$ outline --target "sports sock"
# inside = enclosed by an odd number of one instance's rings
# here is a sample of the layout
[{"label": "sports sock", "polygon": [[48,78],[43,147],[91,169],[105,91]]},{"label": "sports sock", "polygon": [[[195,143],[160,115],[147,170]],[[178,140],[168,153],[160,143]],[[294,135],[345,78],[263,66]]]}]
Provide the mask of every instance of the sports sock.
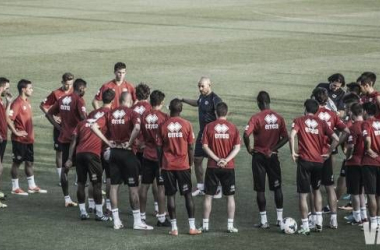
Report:
[{"label": "sports sock", "polygon": [[302,226],[304,230],[310,230],[309,227],[309,223],[307,218],[305,219],[300,220],[302,221]]},{"label": "sports sock", "polygon": [[171,221],[170,219],[172,227],[172,231],[177,230],[178,230],[177,225],[177,220],[176,219],[172,219]]},{"label": "sports sock", "polygon": [[66,203],[71,203],[72,201],[71,197],[68,195],[69,196],[64,196],[65,202]]},{"label": "sports sock", "polygon": [[323,222],[323,219],[322,212],[316,212],[316,217],[315,224],[318,225],[322,226]]},{"label": "sports sock", "polygon": [[361,215],[361,219],[367,219],[368,218],[367,215],[367,211],[366,207],[361,207],[360,210]]},{"label": "sports sock", "polygon": [[158,202],[154,202],[154,210],[157,214],[159,209],[158,206]]},{"label": "sports sock", "polygon": [[315,213],[311,215],[311,219],[312,223],[316,224],[317,216]]},{"label": "sports sock", "polygon": [[277,219],[278,221],[282,221],[283,219],[283,208],[279,209],[276,209],[277,213]]},{"label": "sports sock", "polygon": [[195,229],[196,229],[195,226],[195,218],[190,218],[188,219],[189,223],[190,230]]},{"label": "sports sock", "polygon": [[86,210],[85,203],[81,203],[80,205],[79,203],[79,209],[81,214],[87,213]]},{"label": "sports sock", "polygon": [[96,209],[96,214],[98,217],[102,217],[103,215],[103,208],[102,204],[97,204],[95,205]]},{"label": "sports sock", "polygon": [[204,184],[202,183],[197,183],[197,189],[202,190],[200,191],[204,191]]},{"label": "sports sock", "polygon": [[157,217],[158,221],[162,223],[164,223],[166,218],[165,216],[165,212],[164,214],[158,214]]},{"label": "sports sock", "polygon": [[110,199],[106,199],[106,209],[110,211],[112,210],[111,203]]},{"label": "sports sock", "polygon": [[261,224],[266,224],[267,222],[267,220],[266,211],[262,211],[264,212],[260,212],[261,222]]},{"label": "sports sock", "polygon": [[330,219],[336,221],[337,219],[337,214],[335,213],[331,213],[331,215]]},{"label": "sports sock", "polygon": [[94,209],[95,207],[95,203],[93,198],[88,198],[88,204],[89,208],[90,208]]},{"label": "sports sock", "polygon": [[377,216],[377,222],[379,226],[380,224],[380,216]]},{"label": "sports sock", "polygon": [[359,210],[355,211],[353,211],[353,216],[356,222],[360,222],[361,220],[361,211]]},{"label": "sports sock", "polygon": [[209,219],[203,219],[203,223],[202,228],[206,230],[209,230]]},{"label": "sports sock", "polygon": [[140,213],[141,219],[142,220],[146,220],[146,213]]},{"label": "sports sock", "polygon": [[115,223],[118,222],[120,222],[119,213],[118,209],[116,208],[117,209],[112,209],[112,216]]},{"label": "sports sock", "polygon": [[227,224],[227,228],[229,229],[235,227],[233,225],[234,219],[228,219]]},{"label": "sports sock", "polygon": [[27,176],[28,185],[30,189],[32,189],[36,187],[35,181],[34,180],[34,176],[29,176],[28,178]]},{"label": "sports sock", "polygon": [[375,230],[377,227],[377,217],[376,216],[374,217],[370,217],[370,221],[371,223],[370,228]]},{"label": "sports sock", "polygon": [[20,189],[19,188],[19,179],[12,179],[12,190]]},{"label": "sports sock", "polygon": [[58,174],[59,180],[59,182],[61,178],[61,174],[62,168],[56,168]]},{"label": "sports sock", "polygon": [[140,224],[142,223],[141,218],[140,210],[132,210],[133,214],[134,222],[134,224]]}]

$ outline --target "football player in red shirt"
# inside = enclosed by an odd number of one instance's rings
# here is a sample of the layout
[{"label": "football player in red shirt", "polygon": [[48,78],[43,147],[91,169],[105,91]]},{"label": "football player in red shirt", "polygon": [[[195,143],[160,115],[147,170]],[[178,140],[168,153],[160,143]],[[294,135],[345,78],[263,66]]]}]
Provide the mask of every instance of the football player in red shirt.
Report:
[{"label": "football player in red shirt", "polygon": [[90,218],[85,207],[85,187],[87,180],[87,176],[89,176],[93,187],[93,198],[95,202],[95,220],[100,221],[107,221],[112,219],[112,217],[104,216],[102,206],[102,192],[101,188],[102,184],[102,174],[103,170],[101,160],[101,154],[103,146],[102,141],[97,135],[92,132],[91,127],[96,121],[102,133],[106,133],[106,128],[105,119],[99,119],[106,116],[107,116],[110,110],[115,94],[114,90],[108,89],[102,93],[103,107],[90,113],[87,119],[79,123],[74,131],[70,147],[68,160],[65,166],[69,168],[73,165],[71,160],[76,149],[76,169],[78,177],[78,183],[77,194],[80,212],[80,218],[83,220]]},{"label": "football player in red shirt", "polygon": [[[72,134],[79,122],[85,120],[87,116],[86,108],[85,103],[83,97],[85,93],[87,84],[83,79],[76,79],[73,84],[74,92],[60,99],[52,106],[51,106],[46,115],[47,118],[52,124],[56,129],[60,130],[60,134],[58,140],[61,144],[62,148],[62,162],[65,163],[69,156],[69,152],[70,144],[72,140]],[[70,168],[64,167],[63,166],[61,174],[61,185],[64,196],[65,202],[65,207],[77,206],[76,202],[73,202],[69,194],[69,188],[68,180],[67,176]],[[61,124],[58,124],[53,117],[59,114],[61,118]]]},{"label": "football player in red shirt", "polygon": [[[6,111],[11,102],[12,98],[12,96],[10,92],[9,93],[10,82],[7,78],[1,77],[0,78],[0,188],[1,186],[1,178],[3,171],[3,164],[2,166],[3,158],[7,142],[7,118]],[[6,195],[2,192],[0,192],[0,199],[5,199]],[[8,206],[7,205],[3,203],[0,202],[0,208],[4,208]],[[4,101],[1,97],[5,97]]]},{"label": "football player in red shirt", "polygon": [[[269,228],[269,224],[267,220],[266,211],[265,186],[266,174],[268,177],[270,190],[274,192],[275,201],[277,213],[277,220],[276,225],[280,226],[283,216],[283,195],[281,186],[282,182],[281,173],[281,169],[277,154],[279,149],[288,142],[288,136],[285,122],[282,116],[270,109],[270,97],[268,93],[264,91],[260,91],[257,97],[257,102],[260,112],[252,116],[246,127],[244,135],[244,140],[248,153],[252,155],[252,170],[254,181],[254,189],[257,193],[257,204],[259,208],[261,220],[260,223],[254,225],[255,227],[265,229]],[[251,147],[249,138],[251,134],[253,134],[254,140],[254,148]]]},{"label": "football player in red shirt", "polygon": [[192,191],[192,187],[190,167],[193,163],[193,151],[194,135],[191,123],[179,116],[182,111],[182,102],[176,98],[171,101],[169,106],[170,112],[170,118],[165,122],[161,124],[157,137],[158,155],[159,163],[164,181],[165,190],[165,194],[167,197],[168,210],[171,221],[172,229],[169,234],[176,236],[178,235],[178,230],[176,218],[176,212],[175,195],[177,191],[177,185],[182,196],[184,196],[187,210],[190,230],[189,231],[189,235],[196,235],[202,232],[195,227],[195,218],[194,213],[195,209],[191,191]]},{"label": "football player in red shirt", "polygon": [[376,104],[367,102],[363,105],[364,113],[366,120],[362,124],[362,131],[364,142],[365,152],[362,161],[362,172],[364,187],[365,194],[367,194],[368,200],[368,207],[370,218],[370,226],[371,230],[375,230],[378,226],[379,222],[379,211],[380,203],[379,199],[380,193],[380,128],[380,120],[375,117],[377,109]]},{"label": "football player in red shirt", "polygon": [[114,109],[120,106],[119,100],[121,93],[126,92],[130,93],[132,97],[132,105],[136,100],[136,95],[134,86],[130,83],[125,80],[126,72],[126,67],[125,63],[121,62],[119,62],[114,65],[114,70],[115,78],[107,83],[103,84],[95,96],[92,102],[94,109],[96,109],[100,108],[101,104],[100,103],[102,100],[102,92],[108,89],[109,88],[113,89],[115,92],[115,99],[112,105],[112,109]]},{"label": "football player in red shirt", "polygon": [[[33,93],[32,82],[28,80],[23,79],[18,82],[17,88],[19,95],[11,104],[8,111],[7,123],[12,132],[11,141],[12,139],[12,144],[13,162],[11,171],[12,181],[12,194],[23,195],[27,195],[30,193],[47,193],[47,191],[40,188],[35,184],[33,164],[34,160],[34,152],[33,148],[34,140],[34,132],[32,118],[32,108],[29,99]],[[24,191],[19,187],[18,173],[18,169],[23,161],[25,164],[25,171],[28,182],[28,193]]]},{"label": "football player in red shirt", "polygon": [[234,195],[235,193],[235,164],[234,159],[240,150],[241,139],[240,138],[239,131],[236,126],[227,120],[228,107],[226,103],[220,101],[216,107],[217,120],[206,125],[202,137],[203,150],[209,155],[205,177],[205,192],[204,207],[202,231],[209,231],[209,219],[211,211],[213,197],[216,193],[219,182],[222,186],[223,193],[227,198],[227,213],[228,217],[227,224],[227,231],[231,233],[237,233],[238,229],[234,227],[235,203]]},{"label": "football player in red shirt", "polygon": [[[74,80],[74,75],[70,73],[64,73],[62,76],[62,82],[61,80],[62,85],[61,87],[51,92],[40,105],[40,108],[45,115],[48,111],[61,97],[72,93],[72,87]],[[53,135],[54,149],[56,152],[56,167],[59,179],[59,185],[61,185],[60,183],[62,167],[62,148],[58,140],[59,135],[60,131],[53,127]],[[54,118],[59,125],[61,123],[61,119],[59,115],[58,116],[54,116]]]},{"label": "football player in red shirt", "polygon": [[[152,105],[152,109],[143,115],[141,121],[141,130],[143,135],[144,141],[143,155],[141,169],[142,167],[142,174],[140,192],[140,209],[142,217],[146,210],[147,194],[149,188],[151,184],[157,183],[157,204],[158,208],[157,215],[157,226],[170,227],[170,222],[166,219],[165,208],[165,192],[163,180],[159,170],[156,139],[159,127],[159,126],[169,118],[167,114],[161,111],[164,103],[165,94],[158,90],[154,90],[150,96],[150,104]],[[135,91],[138,93],[138,86]]]},{"label": "football player in red shirt", "polygon": [[376,76],[374,73],[370,72],[364,72],[358,79],[358,83],[360,84],[361,90],[362,95],[361,98],[362,103],[370,102],[375,104],[376,106],[376,118],[380,118],[380,94],[379,92],[375,90],[374,85],[376,81]]},{"label": "football player in red shirt", "polygon": [[[292,159],[297,163],[297,191],[299,194],[299,205],[302,221],[302,225],[298,233],[308,235],[310,234],[308,215],[308,204],[307,200],[312,186],[312,191],[314,194],[314,201],[316,209],[317,219],[315,230],[320,232],[322,229],[322,200],[321,193],[319,189],[322,176],[323,161],[328,158],[339,143],[339,138],[330,128],[325,121],[320,120],[316,114],[319,108],[319,105],[315,100],[309,99],[304,102],[305,110],[305,115],[294,120],[290,136],[290,147]],[[325,153],[326,137],[331,138],[331,145],[328,151]],[[295,139],[296,135],[298,139],[298,153],[295,149]]]}]

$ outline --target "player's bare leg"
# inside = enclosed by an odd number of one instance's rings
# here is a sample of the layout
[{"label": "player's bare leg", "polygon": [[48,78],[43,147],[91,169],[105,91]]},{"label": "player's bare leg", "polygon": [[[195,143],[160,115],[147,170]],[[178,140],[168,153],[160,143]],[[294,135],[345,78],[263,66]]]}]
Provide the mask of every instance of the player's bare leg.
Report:
[{"label": "player's bare leg", "polygon": [[167,196],[167,207],[169,215],[172,228],[170,232],[171,235],[177,236],[178,234],[178,230],[176,216],[176,208],[175,199],[175,195],[170,195],[172,196]]},{"label": "player's bare leg", "polygon": [[316,218],[315,219],[315,230],[318,232],[322,231],[323,220],[322,213],[322,195],[320,189],[318,189],[312,191],[314,198],[313,200],[314,204]]},{"label": "player's bare leg", "polygon": [[274,196],[276,207],[277,216],[277,220],[276,225],[279,226],[280,226],[281,223],[283,218],[283,196],[282,189],[280,188],[278,188],[274,190]]},{"label": "player's bare leg", "polygon": [[24,162],[25,169],[25,173],[27,177],[28,185],[28,193],[47,193],[47,191],[39,188],[36,184],[34,178],[34,173],[33,162],[27,161]]},{"label": "player's bare leg", "polygon": [[234,223],[235,207],[235,202],[234,195],[230,195],[228,196],[227,197],[227,214],[228,218],[227,225],[227,231],[231,233],[237,233],[238,231],[238,229],[234,227]]},{"label": "player's bare leg", "polygon": [[73,207],[78,205],[74,202],[72,200],[69,194],[68,189],[68,185],[69,185],[68,181],[68,177],[69,169],[67,168],[62,168],[61,175],[61,187],[64,195],[65,203],[65,207]]},{"label": "player's bare leg", "polygon": [[193,196],[204,195],[204,178],[203,161],[204,157],[194,157],[194,167],[197,183],[197,187],[193,192],[192,194]]},{"label": "player's bare leg", "polygon": [[256,195],[256,199],[260,214],[260,223],[254,224],[254,227],[257,228],[268,229],[270,228],[269,224],[267,220],[266,207],[266,201],[265,192],[258,192],[257,190]]},{"label": "player's bare leg", "polygon": [[202,232],[206,232],[209,231],[209,219],[212,208],[212,201],[213,197],[211,195],[207,195],[206,193],[204,200],[203,220],[202,229],[201,227]]},{"label": "player's bare leg", "polygon": [[15,161],[12,165],[11,169],[12,187],[12,194],[14,194],[26,196],[28,195],[28,193],[24,191],[19,187],[18,170],[21,164],[22,163],[15,163]]},{"label": "player's bare leg", "polygon": [[133,214],[134,219],[134,223],[133,227],[134,229],[143,230],[151,230],[154,228],[144,223],[141,219],[140,207],[139,194],[139,188],[138,186],[136,187],[129,187],[129,198],[130,204]]},{"label": "player's bare leg", "polygon": [[119,216],[118,203],[118,197],[119,185],[111,185],[110,190],[110,196],[112,211],[112,215],[114,223],[114,229],[120,229],[124,227],[121,221]]},{"label": "player's bare leg", "polygon": [[94,213],[95,211],[95,205],[94,196],[93,191],[94,193],[93,187],[94,186],[90,185],[88,187],[88,201],[89,213]]},{"label": "player's bare leg", "polygon": [[89,216],[86,210],[85,201],[86,196],[85,193],[85,183],[78,182],[77,189],[77,197],[79,205],[80,214],[80,218],[81,220],[85,220],[89,219]]},{"label": "player's bare leg", "polygon": [[59,181],[58,185],[61,185],[61,180],[62,164],[62,151],[56,151],[56,160],[55,158],[57,172],[58,174]]},{"label": "player's bare leg", "polygon": [[363,190],[361,194],[359,196],[360,202],[360,206],[361,218],[363,223],[368,222],[367,211],[367,207],[366,200],[364,192],[364,187]]},{"label": "player's bare leg", "polygon": [[378,210],[377,203],[377,199],[375,194],[370,194],[366,197],[368,197],[367,202],[368,200],[368,206],[370,217],[370,226],[371,230],[376,230],[377,226],[377,216]]},{"label": "player's bare leg", "polygon": [[333,184],[328,186],[325,186],[326,192],[327,192],[328,200],[329,205],[331,213],[330,224],[330,228],[337,229],[338,226],[337,221],[337,198]]},{"label": "player's bare leg", "polygon": [[302,226],[302,228],[297,232],[304,234],[310,234],[309,224],[308,219],[308,203],[307,201],[308,197],[308,193],[299,193],[299,208],[301,216]]},{"label": "player's bare leg", "polygon": [[157,215],[159,212],[158,198],[159,200],[158,195],[158,189],[156,179],[155,179],[152,184],[152,193],[154,200],[154,210]]},{"label": "player's bare leg", "polygon": [[140,208],[141,218],[144,222],[146,219],[145,215],[146,213],[147,195],[150,185],[150,184],[139,184],[141,185],[139,189],[139,194]]},{"label": "player's bare leg", "polygon": [[107,221],[111,220],[110,217],[104,216],[103,211],[103,205],[102,186],[102,178],[100,178],[92,181],[93,191],[93,195],[95,203],[95,210],[96,208],[95,215],[95,220],[98,221]]},{"label": "player's bare leg", "polygon": [[168,227],[170,226],[170,222],[166,219],[166,215],[165,198],[165,189],[164,185],[158,185],[157,188],[158,207],[157,220],[158,218],[157,226],[161,226]]}]

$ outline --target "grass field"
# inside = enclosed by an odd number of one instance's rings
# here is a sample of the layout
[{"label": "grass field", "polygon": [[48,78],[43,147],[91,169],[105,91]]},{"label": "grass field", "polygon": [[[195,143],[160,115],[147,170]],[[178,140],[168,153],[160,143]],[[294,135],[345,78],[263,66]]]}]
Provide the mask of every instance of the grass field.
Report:
[{"label": "grass field", "polygon": [[[373,71],[379,74],[380,48],[380,1],[336,0],[332,1],[302,0],[249,0],[231,1],[227,0],[191,1],[159,0],[155,1],[55,0],[1,0],[0,6],[0,75],[12,80],[12,92],[16,94],[16,82],[24,77],[33,81],[35,91],[32,98],[36,136],[35,154],[36,183],[50,191],[47,195],[31,195],[27,197],[10,196],[10,184],[11,143],[8,144],[1,190],[8,192],[7,209],[0,210],[0,249],[171,249],[365,249],[364,236],[358,227],[348,226],[343,219],[344,213],[339,212],[339,230],[325,229],[323,233],[309,236],[283,235],[274,227],[265,231],[253,229],[251,225],[259,219],[252,182],[249,156],[243,149],[237,157],[236,225],[240,231],[235,235],[225,234],[226,222],[225,200],[215,200],[210,224],[212,232],[196,237],[186,236],[187,221],[183,199],[177,198],[180,236],[176,238],[167,236],[167,229],[156,229],[151,232],[132,231],[132,216],[127,213],[128,209],[126,187],[122,190],[121,216],[128,229],[113,231],[111,224],[79,221],[77,209],[65,209],[62,194],[57,182],[52,145],[52,127],[37,108],[41,100],[60,84],[60,76],[68,70],[89,83],[85,98],[89,110],[91,101],[99,86],[113,77],[113,64],[123,60],[127,65],[127,79],[136,84],[142,81],[147,83],[154,89],[161,89],[167,94],[167,101],[176,96],[198,98],[196,83],[201,76],[210,76],[214,83],[213,88],[230,106],[230,118],[242,131],[250,116],[257,111],[255,98],[259,90],[267,90],[272,96],[272,108],[284,115],[289,127],[293,118],[303,114],[302,103],[316,84],[325,81],[330,74],[339,72],[345,75],[347,82],[355,80],[363,71]],[[280,152],[283,170],[284,215],[299,219],[295,181],[295,168],[286,145]],[[268,219],[274,224],[276,218],[272,193],[267,192]],[[185,106],[183,116],[193,122],[196,131],[198,128],[196,109]],[[202,218],[202,198],[196,197],[196,218],[199,226]],[[147,222],[156,223],[150,199]],[[22,189],[27,187],[24,173],[20,171],[20,182]],[[70,185],[71,196],[75,198],[75,187]],[[74,181],[74,173],[69,177]]]}]

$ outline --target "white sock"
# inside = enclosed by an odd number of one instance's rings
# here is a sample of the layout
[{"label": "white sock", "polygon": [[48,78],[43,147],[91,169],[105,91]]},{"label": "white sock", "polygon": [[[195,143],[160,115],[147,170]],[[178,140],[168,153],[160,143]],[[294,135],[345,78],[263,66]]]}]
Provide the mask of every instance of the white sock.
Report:
[{"label": "white sock", "polygon": [[158,202],[154,202],[154,211],[158,213],[159,208],[158,207]]},{"label": "white sock", "polygon": [[370,227],[372,229],[376,229],[377,227],[377,217],[376,216],[374,217],[370,217],[371,224]]},{"label": "white sock", "polygon": [[195,218],[189,218],[188,221],[189,221],[189,225],[190,229],[196,229],[195,226]]},{"label": "white sock", "polygon": [[197,183],[197,189],[204,191],[204,184],[202,183]]},{"label": "white sock", "polygon": [[365,219],[367,219],[367,211],[366,207],[361,207],[360,210],[361,214],[361,218],[364,220]]},{"label": "white sock", "polygon": [[97,204],[95,205],[96,209],[96,214],[98,217],[102,217],[103,215],[103,208],[102,204]]},{"label": "white sock", "polygon": [[30,189],[32,189],[36,187],[35,181],[34,180],[34,176],[29,176],[31,177],[27,177],[28,185]]},{"label": "white sock", "polygon": [[358,211],[353,211],[353,216],[356,222],[360,222],[361,220],[361,214],[360,210],[356,210]]},{"label": "white sock", "polygon": [[89,208],[90,208],[94,209],[95,207],[95,203],[93,198],[88,198],[88,204]]},{"label": "white sock", "polygon": [[110,199],[106,199],[106,209],[110,211],[112,210],[111,203]]},{"label": "white sock", "polygon": [[312,214],[311,217],[311,221],[315,224],[316,224],[317,216],[316,214]]},{"label": "white sock", "polygon": [[134,224],[140,224],[142,223],[141,218],[140,210],[132,210],[134,219]]},{"label": "white sock", "polygon": [[171,221],[170,219],[172,227],[172,231],[177,230],[178,230],[177,225],[177,220],[176,219],[172,219]]},{"label": "white sock", "polygon": [[234,219],[228,219],[227,226],[228,229],[235,227],[233,225]]},{"label": "white sock", "polygon": [[72,201],[71,197],[68,195],[69,196],[64,196],[65,202],[66,203],[71,203]]},{"label": "white sock", "polygon": [[309,230],[309,223],[307,218],[305,219],[300,220],[302,221],[302,226],[304,230]]},{"label": "white sock", "polygon": [[261,220],[261,224],[266,224],[267,222],[267,220],[266,211],[262,211],[264,212],[260,212]]},{"label": "white sock", "polygon": [[323,222],[323,219],[322,212],[316,212],[316,217],[315,224],[318,225],[322,226]]},{"label": "white sock", "polygon": [[80,213],[82,214],[87,213],[86,210],[85,203],[80,203],[82,204],[79,204]]},{"label": "white sock", "polygon": [[157,217],[158,221],[162,223],[164,223],[166,218],[165,216],[165,212],[164,214],[158,214]]},{"label": "white sock", "polygon": [[61,174],[62,168],[56,168],[59,178],[59,182],[61,178]]},{"label": "white sock", "polygon": [[276,209],[277,213],[277,219],[278,221],[282,221],[283,219],[283,209],[282,208],[280,209]]},{"label": "white sock", "polygon": [[209,219],[203,219],[203,223],[202,228],[206,230],[209,230]]},{"label": "white sock", "polygon": [[146,213],[140,213],[141,219],[142,220],[146,220]]},{"label": "white sock", "polygon": [[379,226],[380,224],[380,216],[377,216],[377,222]]},{"label": "white sock", "polygon": [[12,179],[12,190],[20,189],[19,188],[19,179]]},{"label": "white sock", "polygon": [[331,213],[330,221],[331,220],[337,221],[337,214],[335,213]]},{"label": "white sock", "polygon": [[117,208],[116,209],[112,209],[112,216],[115,223],[121,223],[119,216],[119,212]]}]

